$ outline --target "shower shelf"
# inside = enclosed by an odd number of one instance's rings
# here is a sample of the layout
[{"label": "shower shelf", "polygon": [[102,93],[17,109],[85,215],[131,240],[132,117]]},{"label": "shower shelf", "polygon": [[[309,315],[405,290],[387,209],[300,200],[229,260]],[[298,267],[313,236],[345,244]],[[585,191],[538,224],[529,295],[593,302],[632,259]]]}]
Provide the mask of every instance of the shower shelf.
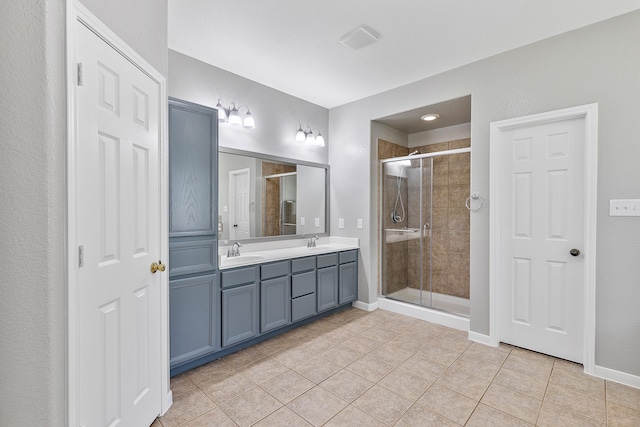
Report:
[{"label": "shower shelf", "polygon": [[400,229],[385,229],[385,239],[386,243],[392,243],[420,238],[420,229],[414,228],[404,228]]}]

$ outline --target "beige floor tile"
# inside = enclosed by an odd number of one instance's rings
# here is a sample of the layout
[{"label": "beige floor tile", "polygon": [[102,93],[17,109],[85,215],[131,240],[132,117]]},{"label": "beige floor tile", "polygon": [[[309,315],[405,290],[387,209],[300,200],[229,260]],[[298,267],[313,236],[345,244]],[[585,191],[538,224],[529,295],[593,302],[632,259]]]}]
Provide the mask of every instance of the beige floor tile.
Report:
[{"label": "beige floor tile", "polygon": [[188,378],[188,373],[184,373],[175,376],[170,379],[170,388],[174,397],[179,394],[195,389],[196,385]]},{"label": "beige floor tile", "polygon": [[413,355],[399,366],[398,369],[402,368],[411,372],[415,375],[432,383],[447,369],[447,367],[436,362],[426,359],[419,353]]},{"label": "beige floor tile", "polygon": [[378,347],[379,347],[380,343],[365,338],[358,335],[356,335],[349,340],[345,341],[345,345],[362,353],[368,353]]},{"label": "beige floor tile", "polygon": [[347,329],[342,325],[340,327],[332,331],[328,332],[324,335],[326,339],[328,339],[333,345],[344,342],[344,341],[349,339],[354,336],[354,333]]},{"label": "beige floor tile", "polygon": [[461,331],[451,329],[447,329],[433,340],[433,344],[438,346],[447,348],[455,351],[461,353],[465,351],[472,343],[468,338],[468,333]]},{"label": "beige floor tile", "polygon": [[359,336],[368,339],[375,341],[381,344],[390,341],[398,336],[398,332],[382,329],[371,328],[359,334]]},{"label": "beige floor tile", "polygon": [[263,350],[254,346],[247,348],[235,353],[231,354],[227,356],[222,359],[223,364],[228,367],[235,370],[240,370],[247,366],[249,366],[262,359],[266,357],[266,352]]},{"label": "beige floor tile", "polygon": [[478,402],[465,396],[444,387],[434,384],[429,388],[417,402],[417,404],[460,425],[464,425],[475,408]]},{"label": "beige floor tile", "polygon": [[217,404],[219,404],[251,389],[256,387],[256,383],[252,381],[243,374],[237,373],[219,381],[215,381],[207,383],[201,386],[201,390]]},{"label": "beige floor tile", "polygon": [[414,352],[410,351],[400,348],[394,346],[390,344],[385,344],[380,347],[374,350],[364,357],[370,357],[383,362],[390,364],[395,367],[399,366],[401,364],[414,354]]},{"label": "beige floor tile", "polygon": [[606,392],[607,400],[618,405],[625,406],[629,408],[636,409],[640,408],[640,389],[637,389],[610,381],[606,381]]},{"label": "beige floor tile", "polygon": [[409,369],[403,368],[397,368],[382,379],[378,384],[402,396],[414,401],[420,397],[429,387],[433,382],[416,375],[414,372]]},{"label": "beige floor tile", "polygon": [[315,384],[301,375],[291,370],[288,370],[283,373],[276,376],[262,383],[260,387],[274,397],[284,404],[288,403],[292,400],[314,387]]},{"label": "beige floor tile", "polygon": [[491,381],[476,377],[463,370],[458,369],[453,366],[446,370],[436,382],[436,384],[457,392],[479,402],[489,385]]},{"label": "beige floor tile", "polygon": [[349,405],[323,426],[328,427],[360,427],[364,426],[369,427],[385,427],[384,423],[363,412],[352,405]]},{"label": "beige floor tile", "polygon": [[539,400],[526,395],[500,386],[495,384],[491,384],[480,402],[500,411],[514,416],[532,424],[536,422],[542,402]]},{"label": "beige floor tile", "polygon": [[570,372],[577,373],[584,373],[584,366],[580,364],[560,359],[556,359],[554,362],[554,369],[558,369]]},{"label": "beige floor tile", "polygon": [[311,425],[293,411],[286,407],[282,407],[253,426],[258,427],[311,427]]},{"label": "beige floor tile", "polygon": [[537,380],[547,382],[549,379],[553,365],[542,364],[514,355],[512,351],[504,363],[502,367],[524,374]]},{"label": "beige floor tile", "polygon": [[261,352],[267,356],[273,355],[275,353],[280,352],[289,348],[291,344],[287,338],[281,335],[254,345],[259,348]]},{"label": "beige floor tile", "polygon": [[506,368],[502,368],[495,377],[493,383],[514,391],[519,392],[539,400],[542,400],[546,391],[547,386],[547,382],[534,379],[526,375]]},{"label": "beige floor tile", "polygon": [[353,402],[353,405],[364,412],[383,422],[388,425],[392,425],[399,420],[402,415],[410,408],[415,400],[407,398],[393,392],[379,385],[375,385]]},{"label": "beige floor tile", "polygon": [[293,368],[295,371],[317,384],[323,381],[342,369],[342,367],[321,357],[315,357]]},{"label": "beige floor tile", "polygon": [[375,384],[374,383],[347,370],[342,370],[337,373],[320,384],[320,386],[346,401],[351,402],[359,397],[371,387]]},{"label": "beige floor tile", "polygon": [[244,375],[252,381],[259,384],[276,376],[288,370],[288,368],[276,360],[271,358],[266,358],[252,365],[243,371]]},{"label": "beige floor tile", "polygon": [[553,357],[548,355],[517,347],[514,347],[510,354],[551,368],[554,364],[557,359]]},{"label": "beige floor tile", "polygon": [[462,351],[458,351],[443,347],[438,346],[432,343],[430,343],[421,350],[418,354],[422,357],[447,367],[451,365],[462,353]]},{"label": "beige floor tile", "polygon": [[216,408],[216,406],[201,390],[195,389],[175,396],[173,403],[165,415],[159,417],[160,421],[164,427],[170,427],[179,426],[198,417],[203,414]]},{"label": "beige floor tile", "polygon": [[493,408],[480,403],[474,411],[465,426],[466,427],[533,427],[534,424],[528,423],[514,416],[505,413]]},{"label": "beige floor tile", "polygon": [[575,413],[584,415],[599,423],[604,423],[606,418],[605,415],[605,399],[595,399],[581,393],[555,385],[550,383],[547,388],[545,400],[561,408]]},{"label": "beige floor tile", "polygon": [[544,401],[537,421],[537,426],[542,427],[555,427],[559,426],[568,427],[604,427],[605,423],[599,423],[591,419],[580,414],[577,414],[552,404],[548,401]]},{"label": "beige floor tile", "polygon": [[640,426],[640,409],[636,410],[610,402],[607,405],[607,426],[613,426],[636,427]]},{"label": "beige floor tile", "polygon": [[421,406],[416,404],[411,407],[400,419],[393,427],[457,427],[459,424],[454,423],[446,418]]},{"label": "beige floor tile", "polygon": [[222,362],[223,359],[219,359],[191,370],[186,373],[187,376],[197,387],[207,382],[218,380],[231,375],[236,371]]},{"label": "beige floor tile", "polygon": [[221,409],[216,408],[185,424],[180,427],[237,427],[237,424],[230,419]]},{"label": "beige floor tile", "polygon": [[419,350],[426,346],[428,342],[428,338],[424,338],[420,333],[406,332],[387,342],[387,345],[395,347],[414,353]]},{"label": "beige floor tile", "polygon": [[320,387],[315,387],[290,402],[287,407],[292,410],[308,422],[315,426],[321,426],[332,418],[346,407],[348,403]]},{"label": "beige floor tile", "polygon": [[451,365],[452,369],[462,370],[477,377],[485,380],[491,382],[495,376],[502,366],[502,362],[494,362],[487,359],[475,357],[463,354]]},{"label": "beige floor tile", "polygon": [[605,383],[603,379],[598,378],[581,373],[572,372],[568,370],[556,369],[554,367],[548,384],[553,384],[564,388],[582,393],[600,401],[605,399]]},{"label": "beige floor tile", "polygon": [[288,349],[271,357],[287,367],[292,368],[302,363],[308,359],[312,356],[309,352],[302,348],[294,347]]},{"label": "beige floor tile", "polygon": [[394,369],[394,365],[385,362],[376,357],[370,357],[366,355],[346,367],[350,371],[371,381],[376,382],[380,380]]},{"label": "beige floor tile", "polygon": [[322,336],[321,337],[317,337],[310,340],[301,345],[299,348],[305,351],[309,354],[315,357],[317,355],[331,348],[334,344],[330,340]]},{"label": "beige floor tile", "polygon": [[163,427],[159,420],[160,419],[155,419],[153,423],[152,423],[150,427]]},{"label": "beige floor tile", "polygon": [[320,358],[321,357],[344,368],[348,365],[352,363],[364,355],[365,353],[354,349],[350,347],[344,343],[342,343],[320,354]]},{"label": "beige floor tile", "polygon": [[237,424],[241,427],[250,426],[261,420],[282,407],[282,404],[259,387],[256,387],[220,404],[220,408]]},{"label": "beige floor tile", "polygon": [[470,356],[475,358],[489,361],[494,363],[498,363],[501,365],[506,359],[510,353],[511,349],[506,350],[500,347],[493,347],[475,342],[467,348],[463,354],[463,356]]}]

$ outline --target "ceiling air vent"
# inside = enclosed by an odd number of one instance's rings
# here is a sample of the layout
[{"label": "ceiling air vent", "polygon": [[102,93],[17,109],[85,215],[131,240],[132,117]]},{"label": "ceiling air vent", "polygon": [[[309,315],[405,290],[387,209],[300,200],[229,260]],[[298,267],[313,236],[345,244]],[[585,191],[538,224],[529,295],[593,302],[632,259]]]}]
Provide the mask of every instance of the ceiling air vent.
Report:
[{"label": "ceiling air vent", "polygon": [[346,34],[339,39],[340,43],[345,46],[351,49],[356,50],[360,49],[374,43],[379,39],[380,35],[376,31],[371,28],[366,26],[362,26]]}]

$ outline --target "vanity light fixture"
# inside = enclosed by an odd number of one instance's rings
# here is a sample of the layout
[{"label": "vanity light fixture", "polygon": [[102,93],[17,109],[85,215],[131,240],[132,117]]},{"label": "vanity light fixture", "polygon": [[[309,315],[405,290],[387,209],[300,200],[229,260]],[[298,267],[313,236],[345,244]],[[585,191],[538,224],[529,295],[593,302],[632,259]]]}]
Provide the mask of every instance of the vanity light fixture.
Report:
[{"label": "vanity light fixture", "polygon": [[[237,126],[242,125],[244,128],[253,129],[255,128],[255,120],[249,109],[246,105],[240,105],[238,108],[233,101],[228,108],[223,107],[219,98],[216,107],[218,111],[218,121],[221,123],[228,123],[232,125]],[[243,119],[240,115],[239,111],[242,107],[246,108],[247,112]]]},{"label": "vanity light fixture", "polygon": [[[307,127],[308,131],[303,130],[300,124],[299,130],[296,133],[296,142],[303,143],[314,146],[323,147],[325,146],[325,141],[318,128],[311,129],[313,128]],[[318,131],[316,136],[313,132],[314,129]]]},{"label": "vanity light fixture", "polygon": [[426,121],[432,121],[437,119],[441,116],[440,115],[436,113],[432,113],[430,114],[426,114],[422,116],[421,115],[421,120]]}]

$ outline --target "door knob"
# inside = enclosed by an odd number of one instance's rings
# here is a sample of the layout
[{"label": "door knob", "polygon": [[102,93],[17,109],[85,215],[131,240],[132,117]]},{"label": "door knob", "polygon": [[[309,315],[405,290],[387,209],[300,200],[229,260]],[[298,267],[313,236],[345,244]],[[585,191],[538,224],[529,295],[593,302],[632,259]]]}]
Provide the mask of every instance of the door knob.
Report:
[{"label": "door knob", "polygon": [[166,265],[164,264],[159,260],[158,263],[154,262],[153,261],[150,267],[150,270],[152,274],[155,274],[157,271],[164,272],[166,268]]},{"label": "door knob", "polygon": [[574,248],[570,250],[570,254],[575,257],[580,255],[580,250]]}]

